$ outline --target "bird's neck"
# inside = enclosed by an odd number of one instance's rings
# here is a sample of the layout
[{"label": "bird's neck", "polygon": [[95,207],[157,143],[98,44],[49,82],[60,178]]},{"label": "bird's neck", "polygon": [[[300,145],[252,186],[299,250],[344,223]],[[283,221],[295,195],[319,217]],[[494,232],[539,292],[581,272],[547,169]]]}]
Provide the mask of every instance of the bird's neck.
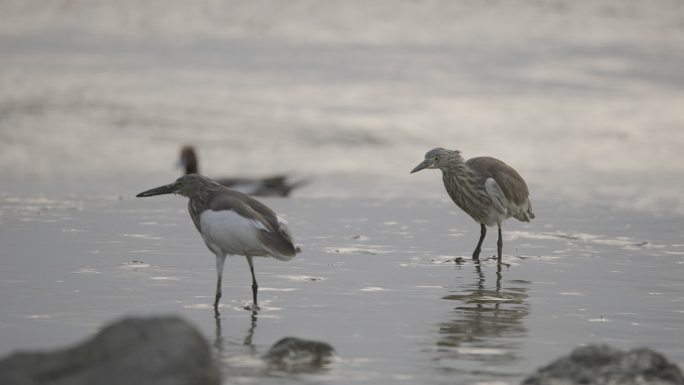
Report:
[{"label": "bird's neck", "polygon": [[191,161],[188,161],[185,166],[185,173],[188,174],[194,174],[198,173],[198,168],[197,161]]},{"label": "bird's neck", "polygon": [[190,205],[194,207],[201,207],[205,203],[210,201],[211,197],[212,191],[207,189],[196,190],[191,195],[187,196],[190,201]]},{"label": "bird's neck", "polygon": [[466,165],[463,159],[460,154],[453,154],[451,157],[451,161],[445,166],[441,168],[443,173],[445,177],[448,176],[463,181],[468,179],[472,179],[477,178],[477,174]]},{"label": "bird's neck", "polygon": [[209,208],[209,203],[212,198],[212,193],[211,189],[203,188],[193,192],[192,196],[188,196],[189,199],[188,204],[188,209],[195,225],[201,233],[199,222],[200,216],[203,212]]},{"label": "bird's neck", "polygon": [[489,199],[486,194],[482,181],[482,177],[475,173],[460,156],[446,167],[441,168],[443,173],[443,181],[447,192],[456,205],[466,212],[476,221],[481,223],[482,219],[487,217],[488,213],[488,203]]},{"label": "bird's neck", "polygon": [[477,181],[481,179],[468,165],[466,165],[463,159],[460,155],[454,155],[452,161],[445,166],[441,168],[444,180],[449,180],[455,183],[461,188],[474,185]]},{"label": "bird's neck", "polygon": [[197,230],[201,233],[200,219],[199,217],[202,211],[201,203],[197,200],[193,200],[191,197],[188,202],[188,210],[190,214],[192,220]]}]

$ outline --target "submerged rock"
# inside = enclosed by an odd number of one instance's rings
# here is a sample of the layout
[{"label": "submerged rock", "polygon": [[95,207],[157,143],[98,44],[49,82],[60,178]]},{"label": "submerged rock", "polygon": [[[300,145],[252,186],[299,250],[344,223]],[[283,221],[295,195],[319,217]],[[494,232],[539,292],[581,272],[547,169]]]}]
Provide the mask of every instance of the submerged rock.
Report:
[{"label": "submerged rock", "polygon": [[547,366],[540,369],[534,374],[523,381],[521,385],[571,385],[575,384],[596,385],[684,385],[684,377],[677,366],[667,361],[664,356],[648,348],[640,348],[624,352],[605,345],[591,345],[577,348],[569,355],[558,359]]},{"label": "submerged rock", "polygon": [[306,340],[294,337],[285,337],[274,344],[262,357],[262,358],[269,366],[284,370],[295,371],[313,370],[319,368],[328,362],[335,352],[333,347],[327,343],[316,341]]},{"label": "submerged rock", "polygon": [[107,326],[94,337],[74,347],[52,352],[24,352],[16,353],[0,361],[0,384],[27,385],[41,384],[64,385],[144,384],[149,385],[174,385],[191,384],[220,385],[220,372],[214,363],[208,343],[192,325],[177,317],[158,317],[156,318],[127,318]]}]

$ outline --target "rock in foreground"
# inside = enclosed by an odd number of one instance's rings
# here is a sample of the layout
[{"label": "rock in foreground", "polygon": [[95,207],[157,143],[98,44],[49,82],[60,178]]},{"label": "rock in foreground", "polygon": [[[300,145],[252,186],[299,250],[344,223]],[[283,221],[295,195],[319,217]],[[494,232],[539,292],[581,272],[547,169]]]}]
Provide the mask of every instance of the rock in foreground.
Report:
[{"label": "rock in foreground", "polygon": [[211,385],[220,385],[220,373],[214,362],[207,342],[192,325],[176,317],[161,317],[157,318],[127,318],[107,326],[93,338],[77,346],[59,351],[44,353],[16,353],[0,361],[0,384],[27,385],[47,384],[56,385],[87,385],[124,384],[168,385],[194,384]]},{"label": "rock in foreground", "polygon": [[294,337],[285,337],[274,344],[262,357],[269,366],[288,371],[297,371],[314,370],[322,366],[329,361],[335,351],[332,346],[324,342],[314,341],[301,339]]},{"label": "rock in foreground", "polygon": [[684,377],[677,366],[667,361],[664,356],[648,348],[641,348],[624,352],[605,345],[588,345],[590,346],[576,348],[570,355],[560,358],[545,367],[540,369],[533,375],[523,381],[521,385],[572,385],[576,384],[595,385],[684,385]]}]

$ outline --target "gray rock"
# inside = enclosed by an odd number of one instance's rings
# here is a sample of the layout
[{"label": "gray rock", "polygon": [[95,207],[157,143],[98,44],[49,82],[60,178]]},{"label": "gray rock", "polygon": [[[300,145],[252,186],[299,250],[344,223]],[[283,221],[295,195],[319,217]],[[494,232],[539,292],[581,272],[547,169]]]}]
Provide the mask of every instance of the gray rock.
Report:
[{"label": "gray rock", "polygon": [[323,342],[300,339],[295,337],[285,337],[274,344],[261,358],[270,366],[278,369],[290,371],[300,371],[315,370],[328,363],[335,352],[333,347],[327,343]]},{"label": "gray rock", "polygon": [[164,385],[198,384],[215,385],[221,384],[220,373],[214,362],[208,343],[192,325],[177,317],[160,317],[156,318],[125,318],[106,327],[94,337],[74,347],[52,352],[24,352],[16,353],[0,361],[0,384],[25,385],[47,384],[54,385],[80,385],[131,384]]},{"label": "gray rock", "polygon": [[523,381],[521,385],[571,385],[575,384],[596,385],[684,385],[684,377],[677,366],[667,361],[664,356],[648,348],[641,348],[624,352],[605,345],[591,345],[577,348],[569,355],[558,359],[547,366],[540,369],[534,374]]}]

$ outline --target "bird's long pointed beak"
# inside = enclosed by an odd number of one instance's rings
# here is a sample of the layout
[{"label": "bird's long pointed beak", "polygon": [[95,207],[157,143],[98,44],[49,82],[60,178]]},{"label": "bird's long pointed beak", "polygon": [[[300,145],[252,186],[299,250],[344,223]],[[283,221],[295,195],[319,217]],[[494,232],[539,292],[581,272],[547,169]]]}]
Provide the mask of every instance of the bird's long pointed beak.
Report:
[{"label": "bird's long pointed beak", "polygon": [[146,197],[165,194],[168,194],[176,192],[176,183],[171,183],[173,184],[170,184],[151,189],[140,193],[135,196],[137,197]]},{"label": "bird's long pointed beak", "polygon": [[410,172],[411,174],[429,167],[430,165],[430,161],[426,160],[419,164]]}]

